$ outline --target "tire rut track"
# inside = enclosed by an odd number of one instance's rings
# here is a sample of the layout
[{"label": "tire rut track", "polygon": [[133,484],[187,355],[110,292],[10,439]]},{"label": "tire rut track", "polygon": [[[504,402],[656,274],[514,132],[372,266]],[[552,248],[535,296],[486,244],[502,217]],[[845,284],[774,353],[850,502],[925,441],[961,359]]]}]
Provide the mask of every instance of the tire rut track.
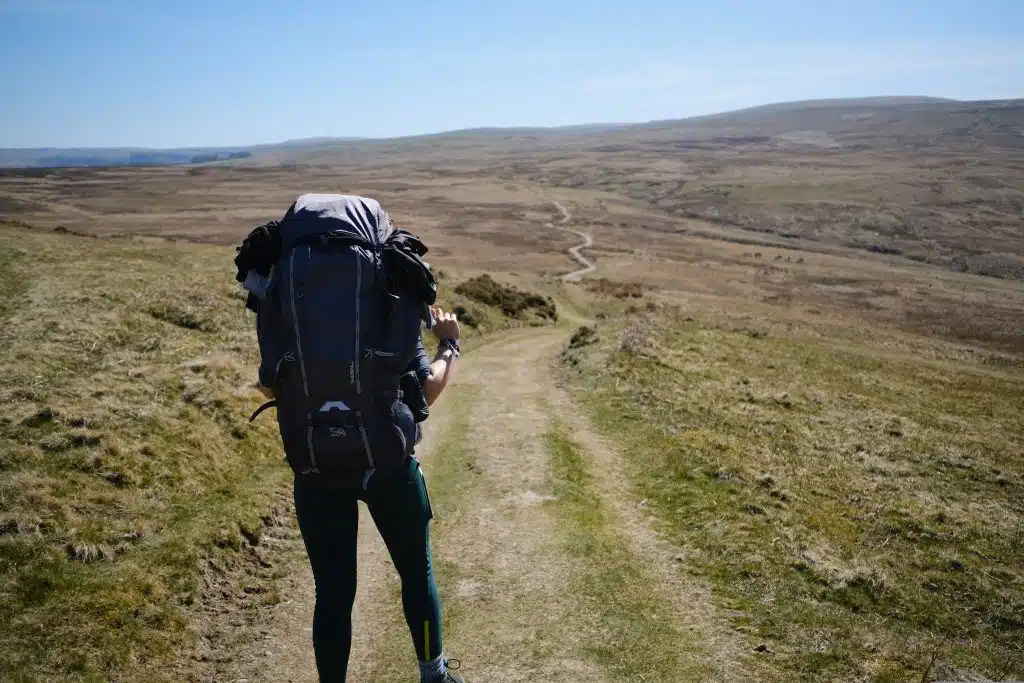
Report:
[{"label": "tire rut track", "polygon": [[446,650],[463,662],[468,680],[502,683],[536,679],[601,683],[610,680],[600,666],[585,655],[584,624],[569,585],[574,560],[564,552],[563,535],[546,505],[553,499],[550,488],[550,458],[541,439],[548,418],[538,398],[545,393],[544,361],[561,343],[565,335],[548,331],[521,333],[468,360],[460,376],[478,398],[471,407],[467,435],[473,451],[468,468],[474,480],[452,520],[438,519],[438,559],[448,567],[441,577],[442,600],[452,604],[457,615],[445,629]]},{"label": "tire rut track", "polygon": [[629,478],[623,456],[593,429],[583,410],[573,402],[563,386],[553,386],[550,399],[554,418],[566,429],[568,437],[582,449],[589,462],[596,495],[607,508],[617,533],[628,540],[629,551],[655,585],[657,593],[664,598],[662,608],[671,614],[671,620],[690,640],[685,647],[695,645],[709,671],[700,680],[719,681],[756,680],[750,661],[749,650],[741,646],[735,633],[731,631],[713,604],[710,584],[686,575],[686,550],[673,545],[656,532],[654,520],[643,512],[643,507],[628,491]]},{"label": "tire rut track", "polygon": [[[565,390],[555,383],[557,356],[568,338],[566,329],[520,331],[465,358],[456,392],[470,392],[463,433],[440,445],[437,459],[426,468],[434,487],[459,480],[461,489],[448,500],[436,524],[435,558],[443,569],[438,573],[442,599],[453,618],[445,624],[445,652],[463,661],[466,677],[473,682],[502,683],[534,678],[583,683],[632,680],[629,659],[643,653],[616,650],[615,633],[634,643],[651,634],[663,669],[672,670],[673,678],[651,678],[652,666],[645,680],[743,680],[740,649],[711,601],[708,586],[685,574],[685,565],[675,560],[680,551],[657,536],[628,493],[621,455],[601,441]],[[594,479],[588,494],[596,507],[606,510],[607,526],[588,539],[561,512],[548,435],[554,421],[568,426]],[[607,556],[587,557],[587,545],[612,550]],[[641,577],[635,592],[621,581]],[[464,462],[444,464],[449,455]],[[601,592],[618,585],[614,596]]]}]

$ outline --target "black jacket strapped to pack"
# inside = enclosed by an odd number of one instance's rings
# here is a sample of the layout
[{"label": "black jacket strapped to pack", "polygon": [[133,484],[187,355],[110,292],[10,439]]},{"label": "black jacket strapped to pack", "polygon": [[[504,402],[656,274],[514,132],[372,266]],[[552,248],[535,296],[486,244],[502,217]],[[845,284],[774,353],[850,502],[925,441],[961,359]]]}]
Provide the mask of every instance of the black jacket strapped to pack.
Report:
[{"label": "black jacket strapped to pack", "polygon": [[257,311],[258,296],[253,290],[265,293],[273,267],[279,259],[281,251],[280,221],[272,220],[253,229],[236,249],[237,254],[234,260],[237,270],[235,278],[238,282],[246,284],[249,292],[245,306],[253,312]]},{"label": "black jacket strapped to pack", "polygon": [[[402,229],[396,229],[381,247],[383,269],[388,276],[397,280],[388,287],[394,292],[399,285],[407,287],[428,306],[436,301],[437,288],[436,281],[428,265],[422,258],[429,250],[419,238]],[[281,221],[274,220],[263,224],[252,230],[236,249],[236,281],[252,285],[247,298],[246,307],[256,313],[258,296],[251,289],[265,290],[271,276],[272,269],[279,260],[282,252]],[[340,245],[356,244],[372,250],[376,248],[370,241],[355,235],[338,233],[301,237],[295,240],[295,245],[318,245],[329,246],[333,243]],[[423,319],[429,320],[429,310]]]}]

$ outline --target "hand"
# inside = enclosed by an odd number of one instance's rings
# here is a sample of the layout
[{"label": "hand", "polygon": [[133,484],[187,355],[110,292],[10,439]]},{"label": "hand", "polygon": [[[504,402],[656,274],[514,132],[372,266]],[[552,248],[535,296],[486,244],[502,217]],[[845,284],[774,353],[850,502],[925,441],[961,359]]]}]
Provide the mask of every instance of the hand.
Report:
[{"label": "hand", "polygon": [[459,339],[460,331],[459,325],[457,317],[454,313],[448,313],[439,307],[431,307],[431,311],[436,321],[432,330],[439,340],[450,339],[455,340]]},{"label": "hand", "polygon": [[274,390],[259,383],[257,385],[258,390],[268,399],[274,399],[275,395]]}]

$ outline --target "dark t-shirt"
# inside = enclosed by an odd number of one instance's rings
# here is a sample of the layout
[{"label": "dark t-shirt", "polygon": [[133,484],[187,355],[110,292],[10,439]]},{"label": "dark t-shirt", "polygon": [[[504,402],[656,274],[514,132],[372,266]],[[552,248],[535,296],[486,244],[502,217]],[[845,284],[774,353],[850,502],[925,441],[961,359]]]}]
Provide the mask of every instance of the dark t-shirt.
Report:
[{"label": "dark t-shirt", "polygon": [[410,370],[415,369],[420,380],[421,384],[430,376],[430,367],[429,360],[423,345],[422,336],[417,341],[416,355],[409,368]]},{"label": "dark t-shirt", "polygon": [[[416,354],[412,362],[409,367],[409,370],[415,369],[421,384],[430,376],[431,372],[429,360],[423,345],[422,336],[417,342]],[[422,431],[420,422],[415,424],[416,432],[415,443],[418,444],[422,438]]]}]

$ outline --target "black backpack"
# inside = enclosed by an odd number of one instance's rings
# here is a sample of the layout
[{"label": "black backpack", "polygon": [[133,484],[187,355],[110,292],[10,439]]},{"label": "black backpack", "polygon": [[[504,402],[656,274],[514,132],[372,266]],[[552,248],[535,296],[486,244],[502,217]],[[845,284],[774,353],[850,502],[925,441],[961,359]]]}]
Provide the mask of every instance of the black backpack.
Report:
[{"label": "black backpack", "polygon": [[273,221],[253,231],[237,252],[238,278],[250,292],[247,305],[257,313],[257,329],[261,354],[260,381],[275,391],[278,422],[286,457],[295,473],[330,485],[367,487],[371,478],[397,470],[413,452],[417,420],[402,398],[403,378],[415,356],[422,322],[429,321],[429,307],[436,299],[436,282],[422,257],[428,249],[413,235],[395,228],[377,200],[353,195],[304,194],[293,203],[280,221]]}]

